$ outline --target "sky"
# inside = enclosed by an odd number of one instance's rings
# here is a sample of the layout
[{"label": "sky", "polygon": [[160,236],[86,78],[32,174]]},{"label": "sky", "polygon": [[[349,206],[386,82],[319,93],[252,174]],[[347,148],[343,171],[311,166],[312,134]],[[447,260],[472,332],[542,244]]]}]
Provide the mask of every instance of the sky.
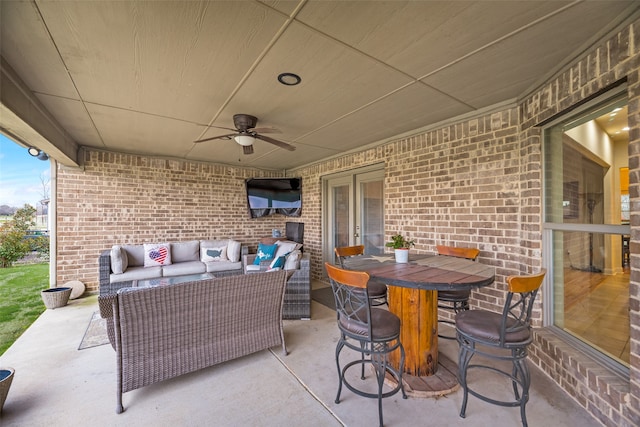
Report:
[{"label": "sky", "polygon": [[0,133],[0,205],[7,205],[20,208],[27,204],[36,207],[43,196],[43,179],[50,189],[50,161],[43,161],[29,155],[26,148],[22,147]]}]

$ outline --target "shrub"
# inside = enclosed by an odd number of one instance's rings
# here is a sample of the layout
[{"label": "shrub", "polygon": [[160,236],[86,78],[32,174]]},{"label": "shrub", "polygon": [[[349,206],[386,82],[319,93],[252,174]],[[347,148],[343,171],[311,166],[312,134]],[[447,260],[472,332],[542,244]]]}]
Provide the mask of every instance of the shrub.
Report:
[{"label": "shrub", "polygon": [[14,262],[24,257],[31,250],[29,242],[25,240],[26,231],[35,225],[34,218],[36,209],[27,204],[22,208],[17,210],[12,219],[3,223],[0,227],[0,268],[4,268],[11,267]]}]

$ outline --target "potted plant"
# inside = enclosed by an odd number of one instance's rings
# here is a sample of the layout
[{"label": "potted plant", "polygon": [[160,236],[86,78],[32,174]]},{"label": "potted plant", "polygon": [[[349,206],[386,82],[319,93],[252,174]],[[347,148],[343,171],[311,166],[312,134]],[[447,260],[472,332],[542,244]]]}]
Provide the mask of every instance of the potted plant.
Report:
[{"label": "potted plant", "polygon": [[1,414],[3,407],[5,401],[9,391],[14,376],[15,370],[12,368],[6,367],[8,368],[0,368],[0,414]]},{"label": "potted plant", "polygon": [[53,309],[65,306],[69,299],[72,291],[72,287],[56,287],[54,288],[49,288],[41,291],[41,296],[45,305],[46,309]]},{"label": "potted plant", "polygon": [[407,263],[408,261],[409,248],[412,246],[416,246],[414,240],[410,240],[406,238],[400,234],[395,234],[397,235],[392,236],[390,242],[387,242],[385,246],[394,248],[396,261],[398,263]]}]

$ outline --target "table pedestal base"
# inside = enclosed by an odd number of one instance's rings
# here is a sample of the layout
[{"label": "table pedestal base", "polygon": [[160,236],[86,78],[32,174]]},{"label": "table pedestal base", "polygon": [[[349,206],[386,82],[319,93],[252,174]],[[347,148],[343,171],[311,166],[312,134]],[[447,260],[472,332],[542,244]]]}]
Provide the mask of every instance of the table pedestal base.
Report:
[{"label": "table pedestal base", "polygon": [[[439,356],[437,372],[433,375],[427,376],[415,376],[407,373],[403,373],[403,381],[406,394],[411,397],[422,398],[438,397],[447,395],[456,391],[460,388],[457,378],[458,367],[456,363],[441,353]],[[387,375],[384,382],[390,387],[395,387],[396,383],[391,375]]]}]

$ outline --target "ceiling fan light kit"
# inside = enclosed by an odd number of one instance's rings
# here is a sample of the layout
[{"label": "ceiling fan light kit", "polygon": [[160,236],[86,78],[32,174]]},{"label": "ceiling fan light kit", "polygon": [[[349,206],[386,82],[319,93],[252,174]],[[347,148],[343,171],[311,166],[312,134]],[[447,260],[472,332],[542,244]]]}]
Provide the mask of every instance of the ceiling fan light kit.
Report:
[{"label": "ceiling fan light kit", "polygon": [[234,138],[237,143],[243,146],[248,146],[252,145],[255,141],[255,137],[248,135],[238,135],[234,137]]}]

